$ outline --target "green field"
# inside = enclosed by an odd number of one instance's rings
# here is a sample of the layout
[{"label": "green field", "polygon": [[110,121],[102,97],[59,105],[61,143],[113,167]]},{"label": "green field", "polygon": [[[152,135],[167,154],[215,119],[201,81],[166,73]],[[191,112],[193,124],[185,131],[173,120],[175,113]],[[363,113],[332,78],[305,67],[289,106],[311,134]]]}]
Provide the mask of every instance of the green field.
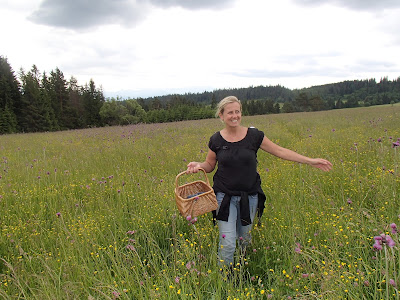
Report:
[{"label": "green field", "polygon": [[[399,298],[400,274],[399,236],[392,223],[399,224],[400,177],[399,173],[400,147],[395,146],[400,136],[400,104],[319,112],[270,115],[243,118],[242,124],[259,128],[273,141],[307,156],[327,158],[334,164],[333,171],[326,173],[311,167],[281,160],[260,150],[258,157],[262,186],[267,195],[266,208],[260,224],[253,229],[253,244],[245,257],[238,257],[233,276],[227,280],[217,263],[218,232],[209,215],[201,216],[196,224],[197,230],[178,214],[174,198],[175,176],[184,170],[188,161],[204,161],[209,137],[224,126],[219,119],[92,129],[49,133],[5,135],[0,137],[1,168],[0,173],[0,299],[236,299],[384,299]],[[383,234],[382,250],[374,250],[374,237]],[[180,178],[184,182],[201,178],[201,173]],[[392,237],[396,245],[389,244],[386,235]]]}]

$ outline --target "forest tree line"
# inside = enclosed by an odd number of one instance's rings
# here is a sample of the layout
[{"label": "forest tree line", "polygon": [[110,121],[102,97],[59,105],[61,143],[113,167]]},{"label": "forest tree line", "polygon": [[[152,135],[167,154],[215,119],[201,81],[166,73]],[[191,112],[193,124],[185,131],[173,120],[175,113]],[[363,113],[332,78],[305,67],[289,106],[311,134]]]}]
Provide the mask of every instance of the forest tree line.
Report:
[{"label": "forest tree line", "polygon": [[54,131],[118,125],[124,125],[142,123],[156,123],[209,118],[214,117],[215,108],[219,100],[229,95],[236,95],[242,102],[244,115],[254,115],[287,112],[314,111],[394,103],[400,101],[400,77],[393,81],[383,78],[377,83],[374,79],[347,81],[297,90],[291,90],[282,86],[261,86],[242,88],[213,90],[213,92],[177,94],[155,97],[131,99],[113,98],[105,98],[102,89],[97,87],[92,79],[83,86],[78,85],[77,80],[72,76],[69,80],[65,79],[62,71],[57,68],[48,73],[39,71],[35,65],[27,72],[21,69],[17,77],[5,57],[0,56],[0,134],[30,132]]}]

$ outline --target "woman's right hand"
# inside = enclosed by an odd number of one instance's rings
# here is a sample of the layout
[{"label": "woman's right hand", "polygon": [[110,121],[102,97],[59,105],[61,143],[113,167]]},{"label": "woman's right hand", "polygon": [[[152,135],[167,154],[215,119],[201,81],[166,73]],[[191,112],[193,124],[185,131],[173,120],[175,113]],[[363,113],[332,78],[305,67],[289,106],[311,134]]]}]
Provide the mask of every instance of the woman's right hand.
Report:
[{"label": "woman's right hand", "polygon": [[187,169],[186,173],[190,174],[191,173],[197,173],[201,167],[199,162],[191,162],[187,165]]}]

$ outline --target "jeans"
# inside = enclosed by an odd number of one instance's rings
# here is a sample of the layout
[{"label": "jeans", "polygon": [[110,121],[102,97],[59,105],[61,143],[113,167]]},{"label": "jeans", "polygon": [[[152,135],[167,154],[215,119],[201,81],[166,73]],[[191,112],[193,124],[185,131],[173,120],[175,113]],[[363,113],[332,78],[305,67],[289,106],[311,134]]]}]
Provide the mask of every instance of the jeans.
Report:
[{"label": "jeans", "polygon": [[[218,252],[219,260],[221,265],[233,265],[234,261],[234,255],[236,247],[236,240],[238,239],[239,246],[241,251],[244,251],[247,246],[251,241],[251,236],[250,232],[253,224],[243,226],[240,219],[240,196],[231,196],[228,221],[224,221],[218,220],[219,234],[219,248]],[[257,209],[258,201],[258,194],[248,196],[249,200],[250,217],[252,222],[253,223]],[[216,196],[219,208],[224,197],[224,193],[218,192]]]}]

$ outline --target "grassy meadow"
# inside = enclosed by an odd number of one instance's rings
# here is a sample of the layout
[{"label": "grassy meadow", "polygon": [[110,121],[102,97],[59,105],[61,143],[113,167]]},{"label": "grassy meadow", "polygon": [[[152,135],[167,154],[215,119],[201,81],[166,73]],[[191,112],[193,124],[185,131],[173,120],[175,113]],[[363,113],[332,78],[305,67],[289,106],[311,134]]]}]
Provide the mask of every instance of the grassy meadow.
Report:
[{"label": "grassy meadow", "polygon": [[[200,216],[194,227],[178,214],[174,198],[175,176],[184,170],[188,161],[204,161],[209,137],[223,126],[218,119],[79,130],[62,132],[8,135],[0,136],[0,299],[294,299],[399,299],[400,273],[400,242],[396,224],[400,225],[400,178],[399,174],[400,150],[396,143],[400,137],[400,105],[374,107],[315,112],[243,117],[242,125],[259,128],[274,142],[308,156],[327,158],[334,164],[333,171],[326,173],[309,166],[281,160],[262,151],[258,153],[259,171],[267,197],[266,208],[260,224],[254,227],[252,245],[245,257],[238,256],[233,277],[227,279],[217,262],[218,230],[213,224],[210,215]],[[181,177],[182,183],[205,177],[200,173]],[[207,175],[212,183],[212,174]]]}]

